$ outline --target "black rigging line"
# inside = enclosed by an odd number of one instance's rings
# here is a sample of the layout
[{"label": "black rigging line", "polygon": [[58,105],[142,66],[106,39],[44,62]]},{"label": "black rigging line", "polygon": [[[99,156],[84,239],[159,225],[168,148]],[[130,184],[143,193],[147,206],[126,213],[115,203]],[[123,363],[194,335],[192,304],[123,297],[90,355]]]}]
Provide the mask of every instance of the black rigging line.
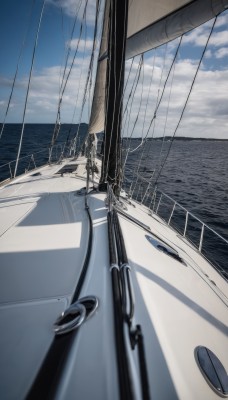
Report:
[{"label": "black rigging line", "polygon": [[[134,298],[130,275],[130,269],[123,235],[117,211],[114,209],[108,212],[108,223],[110,259],[111,270],[113,290],[113,296],[115,323],[117,354],[120,385],[120,391],[121,399],[126,400],[133,400],[133,390],[134,386],[130,370],[127,354],[127,349],[124,336],[124,326],[127,322],[130,342],[132,350],[138,347],[138,354],[140,374],[142,398],[145,400],[150,400],[150,394],[144,344],[142,330],[140,325],[133,326],[134,306]],[[126,300],[128,296],[129,300],[129,311],[128,309]]]},{"label": "black rigging line", "polygon": [[76,24],[78,19],[78,15],[82,2],[82,0],[78,3],[75,13],[75,15],[74,22],[72,27],[71,34],[68,46],[67,56],[66,57],[64,69],[61,86],[60,89],[60,93],[61,95],[61,91],[63,96],[64,89],[63,91],[64,80],[68,63],[69,58],[71,50],[71,44],[73,37],[75,29]]},{"label": "black rigging line", "polygon": [[[131,90],[129,94],[127,102],[125,107],[124,114],[127,109],[130,99],[131,97],[131,103],[129,113],[128,124],[127,133],[129,128],[130,115],[133,103],[134,97],[139,80],[141,75],[142,65],[142,56],[140,56],[140,58],[137,69],[136,73],[132,86]],[[127,137],[126,148],[131,137],[127,136]],[[126,121],[123,128],[124,129],[125,129]],[[127,122],[127,117],[126,120]]]},{"label": "black rigging line", "polygon": [[[183,35],[181,37],[178,45],[168,73],[165,81],[163,87],[161,95],[155,108],[155,110],[153,116],[151,120],[145,136],[143,140],[144,144],[147,138],[151,128],[152,124],[156,118],[158,109],[159,109],[161,102],[163,98],[167,83],[173,67],[177,57],[182,40]],[[142,158],[142,156],[139,165],[140,168]],[[144,153],[145,146],[144,146],[142,154],[143,153]],[[143,154],[142,155],[143,157]]]},{"label": "black rigging line", "polygon": [[[92,74],[93,69],[94,57],[96,46],[97,41],[98,23],[98,19],[100,8],[100,0],[98,0],[97,3],[97,10],[95,20],[95,24],[93,38],[93,43],[88,70],[87,75],[84,91],[82,105],[81,110],[78,127],[75,137],[75,142],[76,142],[78,137],[81,121],[82,115],[86,101],[87,91],[88,93],[88,86],[90,91],[91,84]],[[88,137],[88,132],[87,135]]]},{"label": "black rigging line", "polygon": [[1,138],[4,130],[5,124],[11,102],[12,96],[13,94],[16,81],[19,67],[22,54],[28,34],[31,21],[32,13],[33,8],[35,3],[35,0],[33,0],[30,12],[28,28],[22,43],[19,55],[15,73],[11,90],[7,106],[5,114],[3,121],[1,130],[0,135],[0,140]]},{"label": "black rigging line", "polygon": [[15,177],[17,172],[18,162],[20,155],[22,143],[23,136],[25,123],[25,116],[27,108],[27,104],[31,81],[33,68],[38,41],[41,24],[46,0],[43,0],[42,8],[41,9],[40,16],[37,29],[35,42],[34,45],[31,64],[29,76],[29,79],[26,94],[25,104],[23,114],[22,127],[20,140],[18,150],[17,156],[14,173],[14,177]]},{"label": "black rigging line", "polygon": [[[65,64],[60,91],[60,95],[58,105],[56,121],[52,137],[51,144],[51,148],[49,158],[49,162],[51,161],[52,149],[53,146],[58,136],[60,128],[60,119],[61,121],[60,114],[62,101],[63,97],[68,81],[70,75],[73,67],[76,56],[78,51],[79,43],[81,38],[82,32],[82,28],[84,21],[85,15],[85,11],[87,7],[88,0],[86,0],[83,14],[83,18],[80,27],[79,37],[77,43],[77,44],[72,61],[67,75],[66,75],[66,71],[71,49],[71,43],[78,18],[79,9],[80,9],[82,2],[82,0],[81,0],[76,10],[75,17],[71,33],[71,35],[69,43],[68,51]],[[64,83],[65,74],[66,76],[65,82]]]},{"label": "black rigging line", "polygon": [[68,145],[73,139],[73,137],[71,141],[70,142],[71,131],[72,133],[73,124],[78,103],[79,94],[81,81],[83,65],[85,57],[86,44],[87,38],[86,30],[85,28],[85,33],[84,40],[85,40],[83,52],[83,59],[81,67],[79,80],[77,92],[75,103],[74,110],[72,117],[71,123],[69,128],[67,137],[66,141],[66,145]]},{"label": "black rigging line", "polygon": [[191,93],[193,89],[194,84],[200,68],[204,55],[207,49],[208,44],[212,34],[217,20],[217,16],[216,16],[213,23],[208,37],[204,48],[200,59],[191,85],[190,89],[183,108],[178,122],[172,137],[168,151],[158,174],[155,181],[154,185],[156,186],[159,178],[170,153],[171,148],[174,141],[175,136],[180,124],[182,119],[190,97]]},{"label": "black rigging line", "polygon": [[[135,176],[136,178],[136,182],[135,182],[133,191],[133,193],[135,189],[138,182],[138,175],[139,171],[143,158],[145,150],[147,150],[147,154],[149,154],[149,151],[152,143],[150,141],[149,146],[146,146],[147,140],[148,135],[153,122],[155,122],[158,110],[162,100],[170,75],[176,61],[183,36],[181,36],[174,56],[170,67],[165,81],[163,87],[161,95],[159,99],[155,108],[154,114],[151,120],[145,136],[142,143],[141,144],[143,147],[142,152],[138,154],[138,161],[135,163],[139,165],[135,169],[133,175],[133,180]],[[154,127],[153,131],[155,129],[155,125]],[[139,158],[140,155],[140,160]]]},{"label": "black rigging line", "polygon": [[[138,110],[133,127],[131,132],[130,139],[132,138],[134,130],[138,120],[140,113],[143,100],[143,94],[144,78],[144,57],[143,53],[141,57],[142,67],[142,76],[141,91],[139,105]],[[140,72],[141,74],[141,70],[140,68]]]}]

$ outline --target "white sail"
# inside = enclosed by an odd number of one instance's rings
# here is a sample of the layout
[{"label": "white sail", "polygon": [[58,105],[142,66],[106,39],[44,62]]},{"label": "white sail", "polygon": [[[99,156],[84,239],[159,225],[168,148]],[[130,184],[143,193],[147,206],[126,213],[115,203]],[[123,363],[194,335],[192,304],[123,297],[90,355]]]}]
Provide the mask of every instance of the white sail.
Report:
[{"label": "white sail", "polygon": [[97,133],[103,131],[104,127],[104,118],[105,112],[104,108],[105,104],[105,91],[106,81],[107,59],[108,35],[108,17],[110,5],[110,0],[108,0],[105,7],[104,14],[104,21],[100,49],[98,62],[96,80],[91,115],[90,117],[89,130],[90,133]]},{"label": "white sail", "polygon": [[128,28],[128,34],[126,46],[126,59],[136,56],[170,41],[195,28],[216,16],[228,7],[228,0],[200,0],[196,1],[176,0],[169,1],[169,0],[156,1],[144,0],[140,1],[132,0],[129,5]]},{"label": "white sail", "polygon": [[[128,29],[126,47],[126,59],[128,59],[157,47],[174,39],[204,23],[224,11],[228,6],[228,0],[196,0],[192,1],[186,0],[160,0],[159,2],[155,0],[129,0],[128,25]],[[93,105],[91,113],[91,119],[89,133],[97,133],[104,130],[105,81],[106,79],[106,61],[102,60],[98,69]],[[101,56],[107,51],[108,26],[106,26],[106,30],[104,30]],[[106,49],[104,45],[106,42]]]}]

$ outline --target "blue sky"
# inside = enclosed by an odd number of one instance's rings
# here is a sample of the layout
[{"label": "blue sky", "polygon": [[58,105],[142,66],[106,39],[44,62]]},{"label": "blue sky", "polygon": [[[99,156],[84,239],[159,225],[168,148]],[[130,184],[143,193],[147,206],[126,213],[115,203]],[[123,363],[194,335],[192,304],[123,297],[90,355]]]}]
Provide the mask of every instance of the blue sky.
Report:
[{"label": "blue sky", "polygon": [[[1,22],[0,27],[0,35],[2,54],[3,58],[1,64],[1,73],[10,78],[14,73],[22,42],[28,31],[28,33],[23,60],[20,66],[20,72],[21,74],[25,73],[28,69],[30,59],[38,22],[39,14],[41,8],[42,2],[38,1],[33,10],[32,18],[30,20],[30,15],[32,8],[32,1],[30,0],[17,1],[13,0],[2,1],[0,18]],[[64,44],[62,35],[61,34],[61,16],[60,9],[47,4],[44,14],[36,60],[36,68],[38,69],[45,65],[46,67],[60,63],[60,58],[59,53]],[[43,53],[44,57],[38,57],[41,52]],[[28,30],[29,21],[31,22]]]},{"label": "blue sky", "polygon": [[[188,105],[182,125],[178,131],[178,135],[189,136],[196,136],[196,132],[202,137],[216,137],[228,139],[228,103],[227,99],[228,85],[228,12],[224,12],[219,18]],[[59,94],[60,74],[70,37],[75,9],[75,0],[47,0],[41,27],[34,67],[26,117],[26,122],[55,122]],[[28,34],[19,68],[18,77],[9,112],[6,122],[21,122],[31,59],[39,16],[42,4],[42,0],[36,0],[33,10],[29,28],[28,28],[32,6],[32,0],[9,0],[1,2],[0,23],[0,47],[1,51],[0,74],[0,122],[4,117],[6,108],[21,46],[27,30]],[[183,106],[196,67],[210,28],[211,21],[184,36],[173,76],[172,94],[170,81],[158,114],[155,137],[163,134],[165,125],[166,135],[172,135],[179,114]],[[132,120],[125,135],[131,135],[131,127],[137,114],[140,100],[142,97],[142,105],[139,118],[133,136],[140,136],[145,133],[155,106],[158,94],[166,77],[177,44],[177,40],[155,51],[148,52],[144,58],[143,79],[141,75],[132,106]],[[95,13],[95,0],[89,0],[87,12],[87,30],[83,30],[78,57],[74,65],[73,72],[64,95],[61,116],[62,123],[72,121],[77,123],[80,118],[81,111],[80,106],[92,42],[92,29]],[[151,89],[149,85],[154,63],[154,70],[153,85],[151,100],[145,114],[146,100]],[[91,101],[88,98],[82,117],[82,122],[88,122]],[[135,58],[129,82],[128,94],[138,66],[139,58]],[[75,31],[70,61],[76,45],[79,29],[79,24]],[[144,86],[143,93],[140,84],[144,79]],[[165,64],[162,57],[165,53]],[[145,128],[142,134],[142,124]]]},{"label": "blue sky", "polygon": [[[41,26],[32,77],[31,88],[28,103],[28,111],[26,119],[29,122],[54,122],[56,117],[60,81],[60,77],[74,20],[75,8],[75,2],[70,0],[47,0]],[[6,106],[16,68],[21,47],[25,36],[26,40],[19,66],[17,81],[12,99],[12,102],[6,122],[21,122],[22,112],[26,91],[34,43],[42,4],[42,0],[36,0],[34,7],[32,9],[32,0],[24,0],[20,2],[16,0],[10,0],[1,4],[0,23],[1,56],[0,71],[0,120],[3,120]],[[78,90],[82,95],[86,70],[92,45],[93,25],[95,14],[95,2],[90,0],[87,9],[87,27],[83,26],[82,37],[78,53],[79,57],[78,66],[76,61],[71,79],[68,84],[65,97],[68,111],[63,112],[63,122],[71,122],[75,101]],[[79,33],[80,25],[85,2],[83,1],[79,13],[78,23],[75,28],[71,54],[69,62],[71,62]],[[69,91],[73,84],[76,88],[71,99]],[[86,114],[83,119],[88,119],[88,107],[84,107]],[[83,72],[79,70],[84,60]],[[79,80],[81,74],[82,81],[79,89]],[[80,115],[79,106],[75,117]],[[84,52],[84,45],[89,50]],[[62,11],[59,5],[62,4]]]}]

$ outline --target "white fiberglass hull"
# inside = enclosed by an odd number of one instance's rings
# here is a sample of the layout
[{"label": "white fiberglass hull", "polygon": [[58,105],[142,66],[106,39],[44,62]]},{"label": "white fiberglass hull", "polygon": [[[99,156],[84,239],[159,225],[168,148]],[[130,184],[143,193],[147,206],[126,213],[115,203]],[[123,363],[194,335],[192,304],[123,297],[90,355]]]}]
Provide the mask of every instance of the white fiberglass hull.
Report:
[{"label": "white fiberglass hull", "polygon": [[[87,204],[90,210],[91,226],[85,205],[86,167],[85,158],[76,161],[66,160],[60,165],[47,166],[16,179],[1,188],[1,227],[0,250],[1,268],[0,293],[1,355],[0,362],[1,378],[0,385],[1,399],[23,399],[30,396],[40,370],[44,370],[48,352],[52,345],[56,341],[53,326],[59,316],[71,303],[86,259],[92,229],[91,249],[86,272],[80,291],[80,297],[95,296],[99,303],[94,314],[79,327],[72,339],[71,345],[53,380],[48,380],[52,387],[50,396],[61,399],[119,399],[118,366],[116,358],[116,346],[113,311],[112,288],[110,269],[106,193],[91,190],[87,196]],[[205,346],[215,354],[228,372],[228,336],[227,283],[195,249],[156,216],[150,216],[147,208],[133,201],[129,204],[124,201],[127,207],[123,213],[118,214],[128,257],[134,294],[134,324],[140,324],[143,333],[146,365],[151,399],[215,399],[219,396],[204,377],[198,365],[196,354],[197,346]],[[142,398],[137,350],[131,350],[127,324],[123,331],[135,399]],[[176,251],[183,262],[159,250],[157,245],[162,244]],[[78,164],[76,171],[57,173],[65,164]],[[47,379],[50,371],[46,369]]]}]

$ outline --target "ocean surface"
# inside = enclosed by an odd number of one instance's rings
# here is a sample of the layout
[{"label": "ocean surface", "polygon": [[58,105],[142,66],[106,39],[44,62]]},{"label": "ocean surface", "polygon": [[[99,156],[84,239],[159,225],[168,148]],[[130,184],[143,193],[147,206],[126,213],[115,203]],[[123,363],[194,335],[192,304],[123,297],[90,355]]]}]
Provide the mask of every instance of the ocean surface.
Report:
[{"label": "ocean surface", "polygon": [[[125,186],[133,191],[133,196],[140,201],[149,185],[141,177],[147,178],[152,183],[144,200],[153,208],[157,208],[160,196],[159,191],[153,203],[151,201],[152,191],[157,175],[157,171],[161,170],[157,185],[157,189],[166,193],[211,228],[228,240],[228,141],[206,140],[180,140],[162,142],[161,140],[148,141],[143,153],[139,169],[138,167],[141,155],[141,149],[129,153],[127,161],[125,174],[126,178]],[[25,129],[21,154],[23,158],[19,164],[18,173],[22,173],[26,169],[32,168],[40,165],[48,160],[48,148],[55,125],[49,124],[26,124]],[[0,180],[5,179],[10,173],[9,165],[4,165],[11,161],[11,173],[13,173],[20,135],[21,125],[17,124],[6,124],[0,143]],[[209,229],[205,227],[202,251],[214,264],[228,272],[228,246]],[[56,153],[56,158],[62,143],[74,136],[78,129],[77,125],[63,124],[61,128],[56,147],[53,153],[54,158]],[[195,245],[199,245],[201,229],[202,225],[189,214],[189,228],[186,235]],[[183,234],[186,212],[176,205],[171,224]],[[159,213],[164,219],[168,220],[174,204],[164,195],[159,205]],[[79,136],[81,144],[86,134],[87,125],[83,123],[80,128]],[[134,139],[129,146],[131,152],[140,144],[140,140]],[[169,151],[169,155],[162,170],[161,169]],[[122,155],[124,160],[126,152]]]}]

